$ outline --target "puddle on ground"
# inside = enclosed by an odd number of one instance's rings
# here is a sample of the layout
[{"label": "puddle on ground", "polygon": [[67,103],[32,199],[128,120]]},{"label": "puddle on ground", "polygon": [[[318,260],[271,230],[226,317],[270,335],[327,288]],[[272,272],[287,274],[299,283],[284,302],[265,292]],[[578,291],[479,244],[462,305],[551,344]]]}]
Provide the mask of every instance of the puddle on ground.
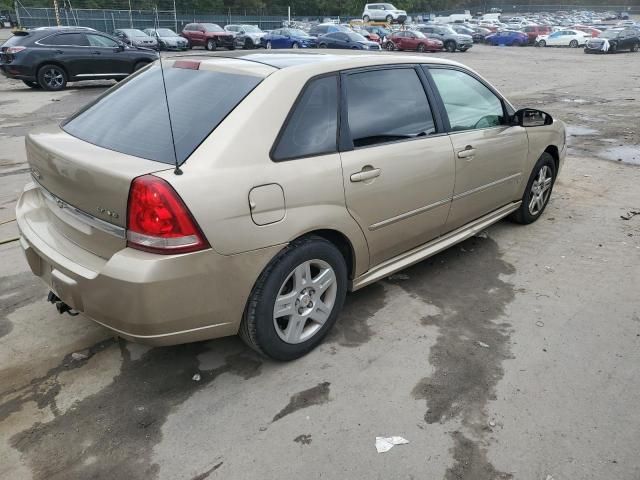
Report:
[{"label": "puddle on ground", "polygon": [[599,131],[595,129],[579,125],[566,125],[566,131],[568,136],[581,136],[594,135],[599,133]]},{"label": "puddle on ground", "polygon": [[623,146],[612,147],[599,151],[599,156],[607,159],[636,165],[640,165],[640,145],[621,145]]}]

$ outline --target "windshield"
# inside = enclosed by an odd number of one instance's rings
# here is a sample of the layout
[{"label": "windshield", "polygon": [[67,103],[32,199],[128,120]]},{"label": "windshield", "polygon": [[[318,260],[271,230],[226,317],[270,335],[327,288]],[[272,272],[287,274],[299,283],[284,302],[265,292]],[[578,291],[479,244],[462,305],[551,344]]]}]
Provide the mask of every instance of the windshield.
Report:
[{"label": "windshield", "polygon": [[451,28],[453,27],[441,27],[439,33],[450,34],[455,34],[456,32]]},{"label": "windshield", "polygon": [[158,36],[165,37],[172,37],[177,36],[175,32],[174,32],[170,29],[157,29],[156,31]]},{"label": "windshield", "polygon": [[128,36],[135,37],[147,37],[148,35],[143,32],[143,31],[135,29],[125,29],[127,30],[123,30]]},{"label": "windshield", "polygon": [[612,39],[617,37],[621,31],[617,30],[605,30],[600,36],[600,38]]},{"label": "windshield", "polygon": [[[62,127],[64,131],[82,140],[107,149],[168,164],[175,162],[172,138],[160,67],[154,64],[147,70],[124,81],[64,123]],[[200,144],[239,103],[262,81],[262,77],[219,71],[164,67],[164,73],[178,164],[182,164]]]},{"label": "windshield", "polygon": [[422,32],[418,31],[413,31],[414,35],[418,38],[427,38]]},{"label": "windshield", "polygon": [[246,25],[242,27],[245,32],[252,33],[261,33],[262,31],[261,29],[256,26],[250,25]]},{"label": "windshield", "polygon": [[211,24],[207,23],[209,24],[203,24],[203,28],[208,32],[222,32],[224,31],[219,25],[215,24]]},{"label": "windshield", "polygon": [[368,40],[363,36],[357,33],[350,33],[346,34],[351,41],[356,42],[367,42]]},{"label": "windshield", "polygon": [[308,36],[307,33],[301,30],[297,29],[290,29],[285,33],[287,33],[292,36],[300,36],[304,37]]}]

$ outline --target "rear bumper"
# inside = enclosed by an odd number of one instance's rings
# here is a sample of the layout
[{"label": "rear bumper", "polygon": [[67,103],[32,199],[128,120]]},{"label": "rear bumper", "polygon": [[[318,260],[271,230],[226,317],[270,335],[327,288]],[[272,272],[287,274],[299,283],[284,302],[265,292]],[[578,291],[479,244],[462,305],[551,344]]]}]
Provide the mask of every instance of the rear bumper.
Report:
[{"label": "rear bumper", "polygon": [[17,204],[16,211],[22,249],[33,273],[42,279],[63,302],[126,339],[153,345],[171,345],[237,334],[247,299],[259,274],[282,246],[278,246],[231,256],[220,255],[211,250],[181,255],[156,255],[124,247],[107,260],[76,246],[60,234],[38,214],[38,209],[46,208],[38,188],[31,184],[26,187]]},{"label": "rear bumper", "polygon": [[8,78],[32,81],[36,81],[35,73],[34,73],[32,68],[23,65],[11,63],[0,63],[0,73]]}]

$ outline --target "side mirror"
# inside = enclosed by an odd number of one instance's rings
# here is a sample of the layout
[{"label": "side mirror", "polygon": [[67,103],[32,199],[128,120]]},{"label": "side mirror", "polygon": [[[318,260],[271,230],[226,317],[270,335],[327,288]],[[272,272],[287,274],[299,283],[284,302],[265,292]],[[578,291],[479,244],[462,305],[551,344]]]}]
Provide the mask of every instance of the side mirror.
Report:
[{"label": "side mirror", "polygon": [[116,51],[121,52],[125,50],[125,44],[121,42],[119,42],[117,47],[116,50]]},{"label": "side mirror", "polygon": [[533,127],[549,125],[553,123],[553,118],[547,113],[540,110],[525,108],[517,111],[512,118],[512,124],[517,126],[528,127]]}]

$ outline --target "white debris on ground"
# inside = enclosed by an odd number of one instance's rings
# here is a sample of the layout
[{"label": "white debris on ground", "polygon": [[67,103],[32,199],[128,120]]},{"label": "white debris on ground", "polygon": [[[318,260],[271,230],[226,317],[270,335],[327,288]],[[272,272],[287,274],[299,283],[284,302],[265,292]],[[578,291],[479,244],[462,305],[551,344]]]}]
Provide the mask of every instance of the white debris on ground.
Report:
[{"label": "white debris on ground", "polygon": [[376,437],[375,447],[378,453],[383,453],[388,451],[396,445],[408,444],[409,441],[399,436],[394,436],[390,437]]}]

